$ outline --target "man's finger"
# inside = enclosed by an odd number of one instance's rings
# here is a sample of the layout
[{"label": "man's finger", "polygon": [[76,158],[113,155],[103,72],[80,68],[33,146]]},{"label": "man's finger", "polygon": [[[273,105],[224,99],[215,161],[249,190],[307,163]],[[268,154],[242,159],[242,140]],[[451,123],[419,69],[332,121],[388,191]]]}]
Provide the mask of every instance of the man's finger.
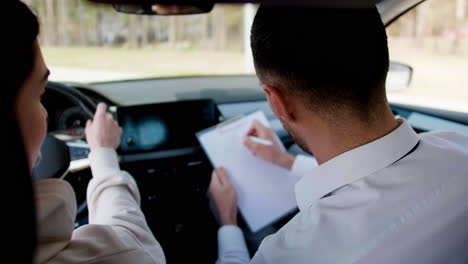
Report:
[{"label": "man's finger", "polygon": [[250,128],[246,134],[246,136],[258,136],[258,134],[257,129],[253,128],[251,128],[251,130]]},{"label": "man's finger", "polygon": [[260,130],[264,129],[264,128],[260,122],[256,120],[253,120],[253,121],[250,128],[246,134],[246,136],[258,136]]},{"label": "man's finger", "polygon": [[102,116],[106,114],[107,109],[107,105],[104,103],[99,103],[96,110],[96,114],[94,115],[98,116]]},{"label": "man's finger", "polygon": [[86,127],[90,127],[92,125],[92,121],[91,120],[87,120],[86,125]]},{"label": "man's finger", "polygon": [[221,185],[224,185],[225,184],[227,180],[227,176],[225,171],[223,167],[219,167],[216,171],[216,175],[218,176],[218,179]]},{"label": "man's finger", "polygon": [[251,143],[252,143],[250,139],[249,140],[249,136],[245,136],[243,140],[243,144],[250,150]]},{"label": "man's finger", "polygon": [[215,185],[219,185],[219,181],[218,177],[216,173],[216,170],[213,170],[211,177],[210,185],[210,189],[214,188]]},{"label": "man's finger", "polygon": [[259,144],[253,141],[248,137],[245,137],[244,140],[244,144],[252,153],[254,156],[258,152]]},{"label": "man's finger", "polygon": [[256,129],[263,130],[267,128],[266,126],[265,126],[259,121],[255,119],[254,121],[253,119],[252,126],[252,127]]},{"label": "man's finger", "polygon": [[254,120],[250,129],[248,133],[247,132],[247,136],[256,136],[261,138],[270,137],[270,131],[271,129],[262,124],[260,121],[256,120]]}]

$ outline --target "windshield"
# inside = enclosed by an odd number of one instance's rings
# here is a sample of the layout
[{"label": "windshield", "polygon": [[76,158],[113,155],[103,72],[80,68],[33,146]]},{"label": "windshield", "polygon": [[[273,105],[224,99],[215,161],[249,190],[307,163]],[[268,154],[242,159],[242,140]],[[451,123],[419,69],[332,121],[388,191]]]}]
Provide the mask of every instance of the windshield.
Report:
[{"label": "windshield", "polygon": [[[250,26],[254,13],[254,5],[217,5],[210,14],[178,16],[142,16],[117,13],[110,5],[98,5],[82,1],[35,1],[34,5],[43,25],[40,39],[45,59],[52,72],[50,79],[55,81],[94,82],[160,77],[211,75],[254,74],[250,56],[247,60],[244,53],[244,40],[245,32],[250,32],[250,27],[244,28],[244,19]],[[245,16],[250,13],[250,17]]]},{"label": "windshield", "polygon": [[[211,13],[198,15],[174,16],[142,16],[117,13],[110,5],[97,5],[84,1],[25,0],[33,6],[42,22],[40,39],[45,59],[52,72],[50,80],[89,83],[136,79],[186,76],[254,74],[254,70],[249,41],[250,29],[257,6],[252,4],[244,5],[216,5]],[[433,0],[423,3],[401,17],[387,28],[391,60],[409,65],[414,69],[410,86],[405,89],[396,89],[387,83],[389,101],[468,113],[468,30],[468,5],[464,5],[465,1],[453,0]],[[390,72],[388,80],[394,80]]]}]

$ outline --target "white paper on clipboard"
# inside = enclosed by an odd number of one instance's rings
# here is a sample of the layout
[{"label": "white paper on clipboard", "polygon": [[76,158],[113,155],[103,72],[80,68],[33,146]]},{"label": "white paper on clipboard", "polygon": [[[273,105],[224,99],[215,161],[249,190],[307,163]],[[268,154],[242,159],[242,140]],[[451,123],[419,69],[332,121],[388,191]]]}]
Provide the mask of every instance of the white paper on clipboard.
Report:
[{"label": "white paper on clipboard", "polygon": [[[229,177],[237,191],[238,202],[238,206],[241,213],[252,232],[256,232],[296,209],[297,205],[294,192],[294,188],[297,178],[292,175],[289,170],[280,167],[252,155],[248,149],[244,146],[243,141],[244,137],[252,125],[253,120],[259,120],[264,126],[271,127],[263,112],[259,110],[250,114],[227,121],[215,127],[210,128],[197,133],[197,137],[212,163],[214,167],[224,167],[227,171]],[[277,136],[280,147],[284,150],[284,146]]]}]

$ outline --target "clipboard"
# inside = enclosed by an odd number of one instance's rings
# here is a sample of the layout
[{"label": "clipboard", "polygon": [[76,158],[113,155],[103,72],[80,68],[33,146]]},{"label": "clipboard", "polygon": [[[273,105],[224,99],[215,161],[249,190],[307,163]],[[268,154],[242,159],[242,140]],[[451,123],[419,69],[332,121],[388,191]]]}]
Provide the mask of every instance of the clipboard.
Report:
[{"label": "clipboard", "polygon": [[[297,209],[297,203],[295,197],[294,188],[297,178],[288,170],[254,156],[243,144],[243,139],[252,124],[253,120],[257,120],[267,127],[271,127],[264,113],[259,110],[242,115],[196,133],[197,138],[214,168],[221,166],[225,168],[232,183],[237,193],[239,210],[250,230],[254,233],[271,224]],[[276,135],[276,140],[281,149],[286,150],[280,139]]]}]

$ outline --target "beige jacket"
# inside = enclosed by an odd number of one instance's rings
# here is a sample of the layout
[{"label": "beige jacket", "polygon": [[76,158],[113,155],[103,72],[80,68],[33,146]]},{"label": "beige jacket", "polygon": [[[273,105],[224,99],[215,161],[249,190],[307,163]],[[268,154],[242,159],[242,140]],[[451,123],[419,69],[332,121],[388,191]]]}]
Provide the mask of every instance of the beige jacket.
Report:
[{"label": "beige jacket", "polygon": [[163,251],[150,230],[139,206],[140,200],[139,192],[135,182],[129,174],[120,170],[116,153],[110,149],[101,148],[94,151],[89,156],[91,163],[93,178],[90,182],[87,191],[87,198],[89,214],[89,224],[75,230],[76,201],[74,192],[71,186],[65,181],[56,179],[49,179],[36,182],[35,187],[36,203],[38,215],[38,245],[36,250],[35,263],[166,263]]}]

